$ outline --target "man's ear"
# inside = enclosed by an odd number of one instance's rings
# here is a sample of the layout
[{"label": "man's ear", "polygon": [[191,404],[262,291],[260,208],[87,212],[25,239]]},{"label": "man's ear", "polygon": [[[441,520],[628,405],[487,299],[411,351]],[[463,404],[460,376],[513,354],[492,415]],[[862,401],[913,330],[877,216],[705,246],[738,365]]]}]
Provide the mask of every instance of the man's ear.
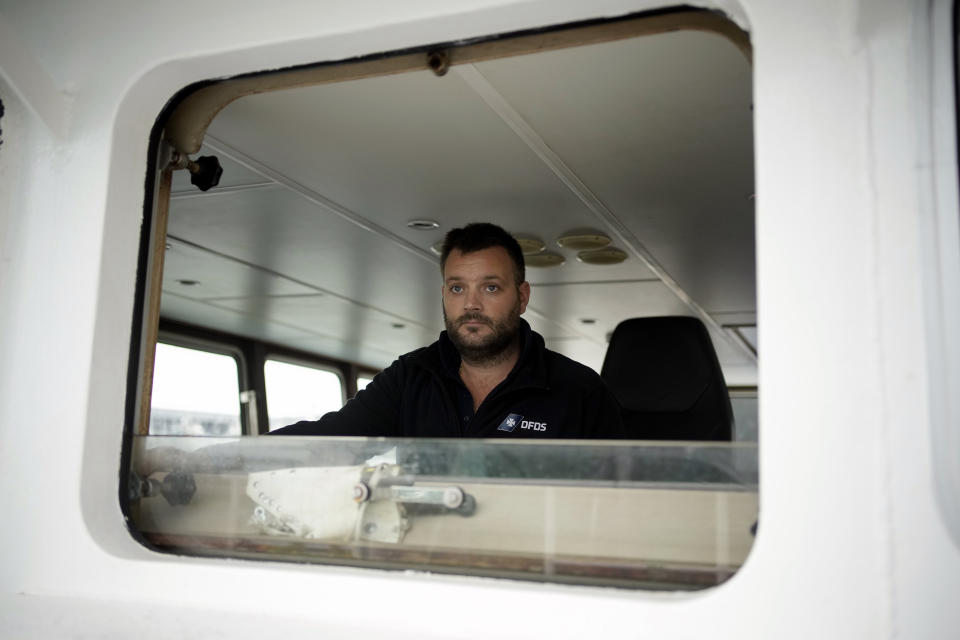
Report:
[{"label": "man's ear", "polygon": [[520,314],[524,313],[530,298],[530,294],[531,290],[528,282],[524,281],[518,286],[518,290],[520,298]]}]

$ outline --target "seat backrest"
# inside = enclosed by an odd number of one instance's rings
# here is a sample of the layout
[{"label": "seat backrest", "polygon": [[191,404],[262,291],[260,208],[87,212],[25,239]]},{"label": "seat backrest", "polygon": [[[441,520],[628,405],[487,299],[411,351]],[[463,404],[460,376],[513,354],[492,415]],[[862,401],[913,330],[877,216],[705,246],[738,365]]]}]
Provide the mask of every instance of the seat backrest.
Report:
[{"label": "seat backrest", "polygon": [[728,441],[732,439],[732,411],[728,392],[718,360],[707,330],[699,319],[692,317],[671,316],[628,319],[620,323],[612,334],[602,368],[601,375],[621,405],[627,437],[637,439]]}]

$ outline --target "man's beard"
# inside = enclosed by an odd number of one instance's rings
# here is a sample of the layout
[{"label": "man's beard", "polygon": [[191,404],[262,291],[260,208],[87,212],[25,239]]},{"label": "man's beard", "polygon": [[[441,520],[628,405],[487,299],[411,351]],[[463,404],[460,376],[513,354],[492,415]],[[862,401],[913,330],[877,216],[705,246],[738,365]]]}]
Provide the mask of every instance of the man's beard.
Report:
[{"label": "man's beard", "polygon": [[[474,312],[468,312],[451,321],[443,308],[443,315],[448,337],[465,361],[472,364],[494,364],[506,358],[518,342],[520,323],[520,303],[518,298],[517,304],[505,318],[498,322],[482,314]],[[463,324],[471,321],[477,321],[485,323],[491,330],[490,334],[481,339],[465,342],[457,331]]]}]

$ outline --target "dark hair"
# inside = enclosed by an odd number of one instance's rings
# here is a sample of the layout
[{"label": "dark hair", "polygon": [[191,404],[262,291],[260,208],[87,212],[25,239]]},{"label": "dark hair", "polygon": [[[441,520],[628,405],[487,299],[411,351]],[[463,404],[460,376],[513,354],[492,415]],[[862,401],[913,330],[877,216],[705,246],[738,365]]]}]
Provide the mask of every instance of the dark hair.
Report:
[{"label": "dark hair", "polygon": [[450,230],[445,237],[441,254],[441,273],[449,255],[455,248],[465,254],[474,252],[489,248],[500,247],[504,248],[514,263],[515,278],[518,285],[525,281],[525,263],[522,250],[517,240],[501,227],[490,223],[472,223],[463,227]]}]

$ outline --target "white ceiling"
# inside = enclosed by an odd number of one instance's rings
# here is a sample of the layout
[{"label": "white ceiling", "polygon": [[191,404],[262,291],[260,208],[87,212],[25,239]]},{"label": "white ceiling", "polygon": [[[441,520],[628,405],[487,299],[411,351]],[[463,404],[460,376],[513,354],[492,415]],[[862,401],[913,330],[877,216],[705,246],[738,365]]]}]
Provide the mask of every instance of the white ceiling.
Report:
[{"label": "white ceiling", "polygon": [[[439,261],[429,249],[448,229],[474,221],[492,221],[515,233],[537,235],[567,258],[563,267],[527,270],[534,291],[526,317],[552,347],[599,370],[608,333],[624,318],[648,315],[700,315],[707,321],[729,384],[755,384],[755,359],[738,336],[720,325],[755,326],[752,126],[750,65],[737,48],[720,36],[703,32],[675,32],[456,67],[443,77],[424,71],[255,95],[229,104],[211,125],[202,154],[216,154],[225,168],[221,185],[204,194],[192,187],[185,171],[175,176],[164,277],[163,316],[377,367],[385,366],[399,354],[433,341],[441,329]],[[621,265],[598,267],[578,263],[574,252],[556,247],[554,239],[571,228],[601,229],[631,256]],[[407,228],[408,219],[436,219],[442,227],[426,232]]]}]

